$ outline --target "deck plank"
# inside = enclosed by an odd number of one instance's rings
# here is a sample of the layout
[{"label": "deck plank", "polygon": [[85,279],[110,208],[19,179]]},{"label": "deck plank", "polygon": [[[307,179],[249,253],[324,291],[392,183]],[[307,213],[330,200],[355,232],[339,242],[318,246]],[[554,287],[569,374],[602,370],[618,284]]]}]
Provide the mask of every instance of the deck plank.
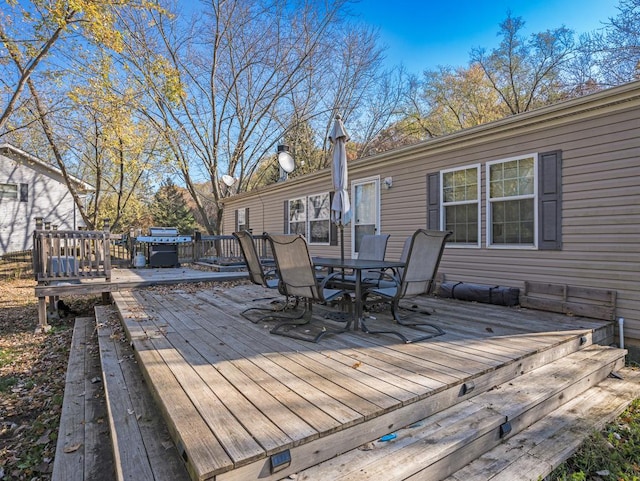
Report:
[{"label": "deck plank", "polygon": [[[171,438],[161,414],[158,409],[149,392],[130,345],[126,341],[114,307],[103,305],[95,308],[97,322],[100,329],[111,329],[111,334],[102,338],[116,354],[118,362],[112,366],[116,371],[120,370],[126,385],[126,389],[135,418],[127,411],[125,420],[127,424],[135,422],[138,426],[150,468],[155,481],[175,481],[188,480],[189,476],[185,466]],[[103,364],[104,376],[109,378],[112,374]],[[121,449],[130,450],[132,446],[126,445],[119,445]],[[131,479],[128,475],[123,479]]]},{"label": "deck plank", "polygon": [[85,400],[84,374],[86,350],[86,325],[93,325],[93,319],[87,318],[79,318],[74,327],[66,376],[64,395],[59,432],[53,470],[53,481],[71,481],[84,479],[85,453],[85,442],[84,429],[80,429],[85,420],[85,412],[84,408]]},{"label": "deck plank", "polygon": [[[105,389],[109,393],[107,400],[110,415],[109,420],[112,427],[111,432],[118,479],[154,480],[154,475],[148,460],[142,436],[137,421],[128,422],[127,419],[136,415],[127,388],[115,347],[111,338],[113,332],[109,326],[100,323],[98,327],[98,336]],[[120,446],[128,446],[121,450]]]},{"label": "deck plank", "polygon": [[152,393],[157,397],[159,406],[164,413],[170,431],[182,456],[187,464],[190,474],[196,479],[206,479],[217,473],[233,469],[233,461],[222,447],[206,422],[199,413],[191,398],[187,395],[161,354],[165,354],[171,360],[172,356],[166,351],[172,351],[170,343],[157,339],[153,340],[134,340],[134,347],[140,362],[144,367],[148,382],[152,389]]},{"label": "deck plank", "polygon": [[[305,379],[298,374],[290,372],[269,358],[265,353],[276,352],[284,346],[276,344],[281,341],[274,336],[270,336],[263,330],[257,333],[268,342],[268,346],[262,350],[258,349],[259,343],[255,337],[238,336],[233,344],[235,349],[242,349],[238,351],[228,351],[226,344],[217,352],[221,354],[222,359],[237,359],[240,354],[260,368],[270,377],[283,385],[282,389],[291,390],[306,399],[313,401],[312,405],[325,412],[335,421],[339,423],[350,420],[357,417],[357,413],[343,403],[334,399],[326,393],[312,385]],[[334,422],[329,423],[334,427]],[[252,332],[249,327],[248,332]],[[226,331],[228,333],[231,329]]]},{"label": "deck plank", "polygon": [[[198,402],[200,409],[208,411],[208,395],[217,396],[230,414],[245,424],[244,428],[236,427],[231,431],[234,443],[244,439],[245,449],[238,449],[238,456],[246,461],[251,461],[256,457],[293,444],[296,440],[318,435],[316,431],[303,421],[256,383],[230,363],[221,362],[220,359],[208,359],[207,354],[210,350],[210,342],[222,347],[227,345],[225,339],[213,338],[193,320],[193,314],[183,311],[177,297],[168,306],[161,296],[147,296],[147,302],[153,301],[160,309],[156,310],[156,316],[163,315],[163,320],[177,328],[176,323],[188,324],[191,328],[181,330],[182,335],[167,333],[167,339],[175,350],[182,355],[187,366],[193,365],[196,372],[205,384],[212,387],[212,392]],[[184,390],[190,393],[195,382],[189,373],[176,373],[176,377],[183,380]],[[248,447],[255,438],[262,448],[253,447],[254,457],[247,457]],[[225,443],[228,436],[218,436]],[[228,451],[234,446],[225,446]],[[197,386],[194,396],[198,396]],[[269,413],[269,417],[260,412]]]}]

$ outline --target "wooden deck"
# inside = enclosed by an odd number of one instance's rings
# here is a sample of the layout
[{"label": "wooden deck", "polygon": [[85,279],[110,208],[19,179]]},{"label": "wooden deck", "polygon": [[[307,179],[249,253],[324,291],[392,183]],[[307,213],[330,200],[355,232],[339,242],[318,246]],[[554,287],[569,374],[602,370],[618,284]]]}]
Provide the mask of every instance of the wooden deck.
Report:
[{"label": "wooden deck", "polygon": [[[207,290],[165,286],[129,292],[119,288],[111,291],[140,366],[192,479],[240,480],[276,480],[343,453],[438,412],[451,405],[594,343],[609,344],[613,334],[611,323],[545,312],[431,298],[418,299],[414,306],[434,313],[429,318],[447,332],[444,336],[416,344],[400,344],[395,337],[352,332],[325,336],[317,345],[269,334],[270,323],[252,324],[238,314],[248,306],[269,306],[272,294],[257,286],[244,285],[232,288],[214,287]],[[272,475],[271,465],[290,455],[292,465]],[[388,312],[376,312],[367,324],[388,323]],[[316,316],[322,317],[324,309],[316,308]]]},{"label": "wooden deck", "polygon": [[[110,279],[92,277],[69,280],[63,279],[51,281],[45,284],[40,284],[35,287],[35,294],[38,300],[39,329],[48,330],[47,317],[47,297],[51,298],[72,295],[80,295],[101,294],[105,296],[112,292],[124,291],[132,289],[160,285],[173,285],[181,283],[216,282],[232,281],[247,278],[247,272],[217,272],[206,270],[198,270],[186,267],[182,268],[153,268],[131,269],[110,269]],[[50,305],[48,310],[52,311],[54,307]]]}]

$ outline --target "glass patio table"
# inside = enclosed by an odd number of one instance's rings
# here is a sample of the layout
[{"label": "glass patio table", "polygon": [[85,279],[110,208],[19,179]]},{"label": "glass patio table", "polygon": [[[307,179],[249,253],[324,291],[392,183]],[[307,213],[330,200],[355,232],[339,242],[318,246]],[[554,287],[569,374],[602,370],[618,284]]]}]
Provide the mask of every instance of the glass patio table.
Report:
[{"label": "glass patio table", "polygon": [[362,291],[362,270],[382,270],[387,269],[400,268],[405,266],[405,262],[399,261],[370,260],[364,259],[346,259],[322,257],[313,257],[312,259],[315,266],[321,267],[325,267],[332,271],[340,269],[348,269],[353,270],[355,276],[354,291],[355,298],[354,305],[354,329],[359,330],[363,314]]}]

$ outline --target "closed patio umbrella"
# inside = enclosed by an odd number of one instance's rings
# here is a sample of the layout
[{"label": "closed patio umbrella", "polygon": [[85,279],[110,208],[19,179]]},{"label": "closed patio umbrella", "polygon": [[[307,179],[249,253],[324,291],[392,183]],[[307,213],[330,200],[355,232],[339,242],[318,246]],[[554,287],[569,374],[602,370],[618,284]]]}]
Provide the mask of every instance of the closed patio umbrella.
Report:
[{"label": "closed patio umbrella", "polygon": [[331,207],[331,220],[340,228],[341,261],[344,261],[344,225],[349,223],[351,215],[350,211],[351,207],[348,191],[348,172],[347,167],[346,144],[349,140],[349,136],[345,128],[340,115],[336,115],[333,129],[330,134],[329,139],[333,146],[332,169],[332,175],[334,195]]}]

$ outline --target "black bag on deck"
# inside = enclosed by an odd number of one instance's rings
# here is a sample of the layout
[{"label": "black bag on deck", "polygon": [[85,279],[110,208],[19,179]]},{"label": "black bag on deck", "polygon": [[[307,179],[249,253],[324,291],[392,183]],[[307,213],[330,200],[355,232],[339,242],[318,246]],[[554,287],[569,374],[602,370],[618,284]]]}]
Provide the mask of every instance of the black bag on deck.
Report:
[{"label": "black bag on deck", "polygon": [[491,286],[476,284],[467,284],[460,282],[443,282],[440,286],[438,293],[439,297],[493,304],[498,305],[511,306],[518,305],[519,301],[519,289],[515,288],[499,286]]}]

